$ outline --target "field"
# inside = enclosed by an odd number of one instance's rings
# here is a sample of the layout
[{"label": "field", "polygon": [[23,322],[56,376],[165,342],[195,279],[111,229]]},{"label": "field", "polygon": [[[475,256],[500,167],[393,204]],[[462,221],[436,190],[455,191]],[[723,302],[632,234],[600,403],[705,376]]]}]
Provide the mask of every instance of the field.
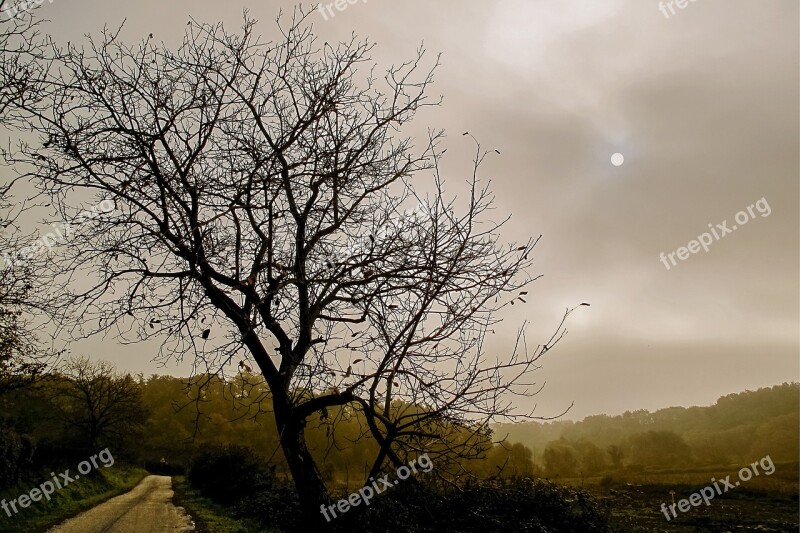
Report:
[{"label": "field", "polygon": [[610,510],[615,531],[625,532],[664,531],[674,532],[727,531],[798,532],[798,462],[777,464],[774,474],[755,477],[735,488],[715,497],[708,506],[703,503],[668,521],[661,509],[662,502],[671,505],[673,490],[676,503],[710,484],[712,478],[719,480],[731,475],[731,481],[737,479],[738,467],[697,469],[684,472],[666,472],[561,480],[561,483],[576,487],[581,486],[594,495]]}]

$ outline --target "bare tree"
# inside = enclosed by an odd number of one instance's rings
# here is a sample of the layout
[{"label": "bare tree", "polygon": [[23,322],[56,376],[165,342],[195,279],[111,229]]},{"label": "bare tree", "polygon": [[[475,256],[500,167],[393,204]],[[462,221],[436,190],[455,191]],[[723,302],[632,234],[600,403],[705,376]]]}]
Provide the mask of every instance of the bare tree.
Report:
[{"label": "bare tree", "polygon": [[0,394],[32,383],[41,378],[48,366],[53,363],[61,353],[48,349],[36,331],[47,315],[46,302],[46,284],[44,278],[39,276],[46,262],[46,257],[34,255],[37,241],[32,233],[23,231],[16,221],[25,205],[14,205],[10,192],[13,182],[6,185],[0,185]]},{"label": "bare tree", "polygon": [[20,269],[2,268],[0,272],[0,395],[11,390],[32,383],[42,375],[46,367],[45,359],[30,326],[30,320],[26,314],[30,309],[29,296],[32,288],[27,273]]},{"label": "bare tree", "polygon": [[35,60],[41,59],[45,43],[39,37],[38,27],[40,22],[34,15],[39,6],[31,6],[31,9],[23,11],[13,11],[10,0],[0,0],[0,124],[9,125],[6,114],[14,111],[11,102],[32,98],[35,87],[35,81],[41,78],[40,63]]},{"label": "bare tree", "polygon": [[[13,388],[26,385],[42,376],[47,366],[57,354],[45,349],[34,332],[33,317],[44,313],[41,279],[36,275],[43,269],[43,257],[32,257],[34,251],[30,246],[37,241],[32,232],[25,232],[18,223],[21,212],[35,203],[15,203],[10,192],[16,180],[0,184],[0,394]],[[0,126],[11,127],[17,124],[13,115],[19,105],[32,106],[35,94],[36,81],[44,76],[40,68],[44,63],[38,61],[45,46],[38,33],[39,22],[33,15],[38,6],[22,12],[11,12],[9,0],[0,0]]]},{"label": "bare tree", "polygon": [[[442,461],[484,453],[490,419],[519,414],[510,404],[514,396],[535,393],[525,376],[563,334],[562,327],[549,342],[528,351],[521,333],[513,353],[503,357],[486,354],[484,343],[504,306],[523,303],[535,238],[520,244],[502,244],[498,233],[508,217],[493,219],[491,190],[477,176],[486,153],[478,144],[466,199],[448,199],[439,170],[443,132],[432,132],[420,148],[401,129],[420,109],[440,103],[426,96],[437,61],[427,62],[422,48],[414,59],[378,75],[370,59],[371,43],[355,38],[337,45],[318,42],[300,9],[286,28],[279,17],[277,38],[263,43],[246,15],[241,34],[228,34],[221,25],[189,23],[183,43],[174,51],[157,44],[153,35],[132,47],[112,31],[80,48],[55,49],[47,69],[60,75],[40,82],[51,107],[19,106],[40,136],[41,146],[25,145],[14,160],[36,169],[26,174],[54,199],[73,233],[61,267],[70,279],[97,280],[72,292],[61,304],[81,311],[82,322],[71,330],[76,336],[113,331],[132,343],[158,334],[165,338],[160,358],[192,356],[199,372],[217,372],[248,354],[268,384],[281,444],[303,507],[312,517],[328,499],[327,490],[305,441],[304,428],[335,405],[362,410],[369,424],[364,431],[380,444],[372,472],[387,464],[400,465],[420,450],[435,450]],[[113,200],[115,212],[90,220],[75,220],[77,193]],[[416,205],[414,217],[403,214]]]},{"label": "bare tree", "polygon": [[70,360],[56,377],[51,401],[61,420],[81,437],[88,450],[96,451],[99,446],[124,445],[125,441],[142,430],[147,414],[142,398],[140,384],[130,375],[117,372],[112,364],[104,361],[94,362],[85,357]]}]

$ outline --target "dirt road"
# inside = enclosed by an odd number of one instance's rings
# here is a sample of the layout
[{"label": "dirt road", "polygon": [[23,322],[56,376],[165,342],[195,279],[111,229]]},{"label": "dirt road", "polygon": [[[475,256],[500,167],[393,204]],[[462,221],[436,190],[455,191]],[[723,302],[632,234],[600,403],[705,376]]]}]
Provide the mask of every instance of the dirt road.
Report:
[{"label": "dirt road", "polygon": [[194,524],[184,510],[172,504],[171,499],[173,495],[171,478],[162,476],[148,476],[130,492],[114,498],[51,529],[47,533],[133,533],[178,532],[194,531]]}]

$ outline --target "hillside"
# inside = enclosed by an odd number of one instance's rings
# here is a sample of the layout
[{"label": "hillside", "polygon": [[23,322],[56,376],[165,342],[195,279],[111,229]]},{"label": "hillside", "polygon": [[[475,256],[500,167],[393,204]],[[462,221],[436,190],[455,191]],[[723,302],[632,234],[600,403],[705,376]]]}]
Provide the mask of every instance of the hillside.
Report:
[{"label": "hillside", "polygon": [[618,416],[598,415],[588,417],[581,421],[531,422],[495,425],[495,438],[506,436],[509,442],[523,444],[534,452],[535,463],[552,475],[569,476],[578,472],[591,473],[617,468],[679,467],[746,463],[770,454],[774,461],[796,461],[798,456],[800,389],[799,383],[787,383],[772,387],[726,395],[718,399],[714,405],[703,407],[670,407],[651,412],[644,410],[630,411]]}]

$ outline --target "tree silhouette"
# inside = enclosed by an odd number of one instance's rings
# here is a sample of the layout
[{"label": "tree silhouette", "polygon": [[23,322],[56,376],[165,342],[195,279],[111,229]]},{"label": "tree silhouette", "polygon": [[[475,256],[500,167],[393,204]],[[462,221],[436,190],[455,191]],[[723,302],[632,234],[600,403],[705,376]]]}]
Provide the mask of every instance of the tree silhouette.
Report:
[{"label": "tree silhouette", "polygon": [[41,67],[44,65],[37,60],[44,58],[42,54],[46,43],[39,38],[38,28],[40,21],[35,18],[34,13],[40,6],[28,4],[29,9],[19,10],[19,5],[15,6],[18,10],[15,14],[10,13],[12,6],[11,0],[0,0],[0,125],[8,126],[13,123],[9,115],[14,113],[16,107],[10,104],[24,99],[28,100],[27,105],[31,105],[35,97],[36,80],[40,80],[42,75]]},{"label": "tree silhouette", "polygon": [[80,435],[88,451],[96,451],[99,447],[113,445],[121,447],[130,439],[140,433],[147,417],[147,413],[143,402],[141,386],[128,374],[121,374],[108,362],[93,362],[85,357],[69,360],[58,376],[55,385],[50,388],[51,403],[67,426]]},{"label": "tree silhouette", "polygon": [[[41,376],[49,356],[40,347],[31,326],[31,313],[42,311],[38,297],[36,271],[42,266],[40,261],[27,259],[22,252],[32,239],[31,234],[24,234],[16,223],[21,210],[12,203],[11,190],[16,180],[0,185],[0,393],[25,385]],[[10,126],[14,125],[13,114],[16,108],[13,104],[30,97],[35,84],[32,80],[42,78],[37,61],[44,44],[38,39],[37,23],[31,10],[14,16],[0,16],[0,126]],[[0,0],[0,13],[8,8],[10,1]]]},{"label": "tree silhouette", "polygon": [[624,455],[624,451],[622,446],[618,445],[610,445],[607,447],[607,451],[610,458],[612,464],[615,469],[619,469],[622,467],[622,463]]},{"label": "tree silhouette", "polygon": [[[508,217],[492,218],[492,194],[477,175],[487,153],[477,142],[468,196],[460,203],[446,195],[440,169],[442,132],[432,132],[420,148],[401,129],[420,109],[440,103],[426,96],[437,61],[427,70],[424,49],[413,59],[378,76],[369,58],[372,44],[355,39],[336,45],[318,43],[299,8],[287,28],[279,19],[275,40],[262,42],[247,16],[240,34],[228,34],[222,26],[189,22],[183,42],[174,52],[149,38],[131,47],[109,30],[85,47],[53,48],[45,72],[59,72],[58,78],[44,76],[37,85],[38,100],[50,106],[18,104],[16,108],[40,136],[41,146],[26,145],[12,159],[35,169],[27,174],[57,205],[73,233],[55,276],[81,277],[92,282],[57,299],[60,310],[80,310],[80,322],[69,330],[77,336],[113,330],[131,342],[162,334],[162,358],[190,356],[202,371],[217,372],[243,359],[251,359],[266,381],[282,448],[303,507],[313,517],[328,499],[326,486],[305,441],[304,428],[332,408],[359,409],[367,420],[361,434],[378,442],[372,473],[389,464],[400,465],[426,449],[436,464],[484,453],[489,420],[516,413],[510,401],[516,395],[534,394],[526,375],[564,334],[563,321],[551,339],[529,351],[521,331],[511,354],[488,356],[484,344],[503,307],[524,302],[535,238],[521,244],[502,244],[498,233]],[[92,194],[114,202],[115,211],[90,219],[75,220],[78,204]]]},{"label": "tree silhouette", "polygon": [[12,204],[10,192],[13,182],[0,187],[0,276],[0,394],[32,383],[42,377],[47,367],[59,354],[44,348],[36,332],[35,317],[46,315],[46,302],[43,296],[43,279],[36,275],[44,265],[42,257],[30,256],[30,243],[34,240],[32,235],[23,233],[16,222],[21,211]]}]

